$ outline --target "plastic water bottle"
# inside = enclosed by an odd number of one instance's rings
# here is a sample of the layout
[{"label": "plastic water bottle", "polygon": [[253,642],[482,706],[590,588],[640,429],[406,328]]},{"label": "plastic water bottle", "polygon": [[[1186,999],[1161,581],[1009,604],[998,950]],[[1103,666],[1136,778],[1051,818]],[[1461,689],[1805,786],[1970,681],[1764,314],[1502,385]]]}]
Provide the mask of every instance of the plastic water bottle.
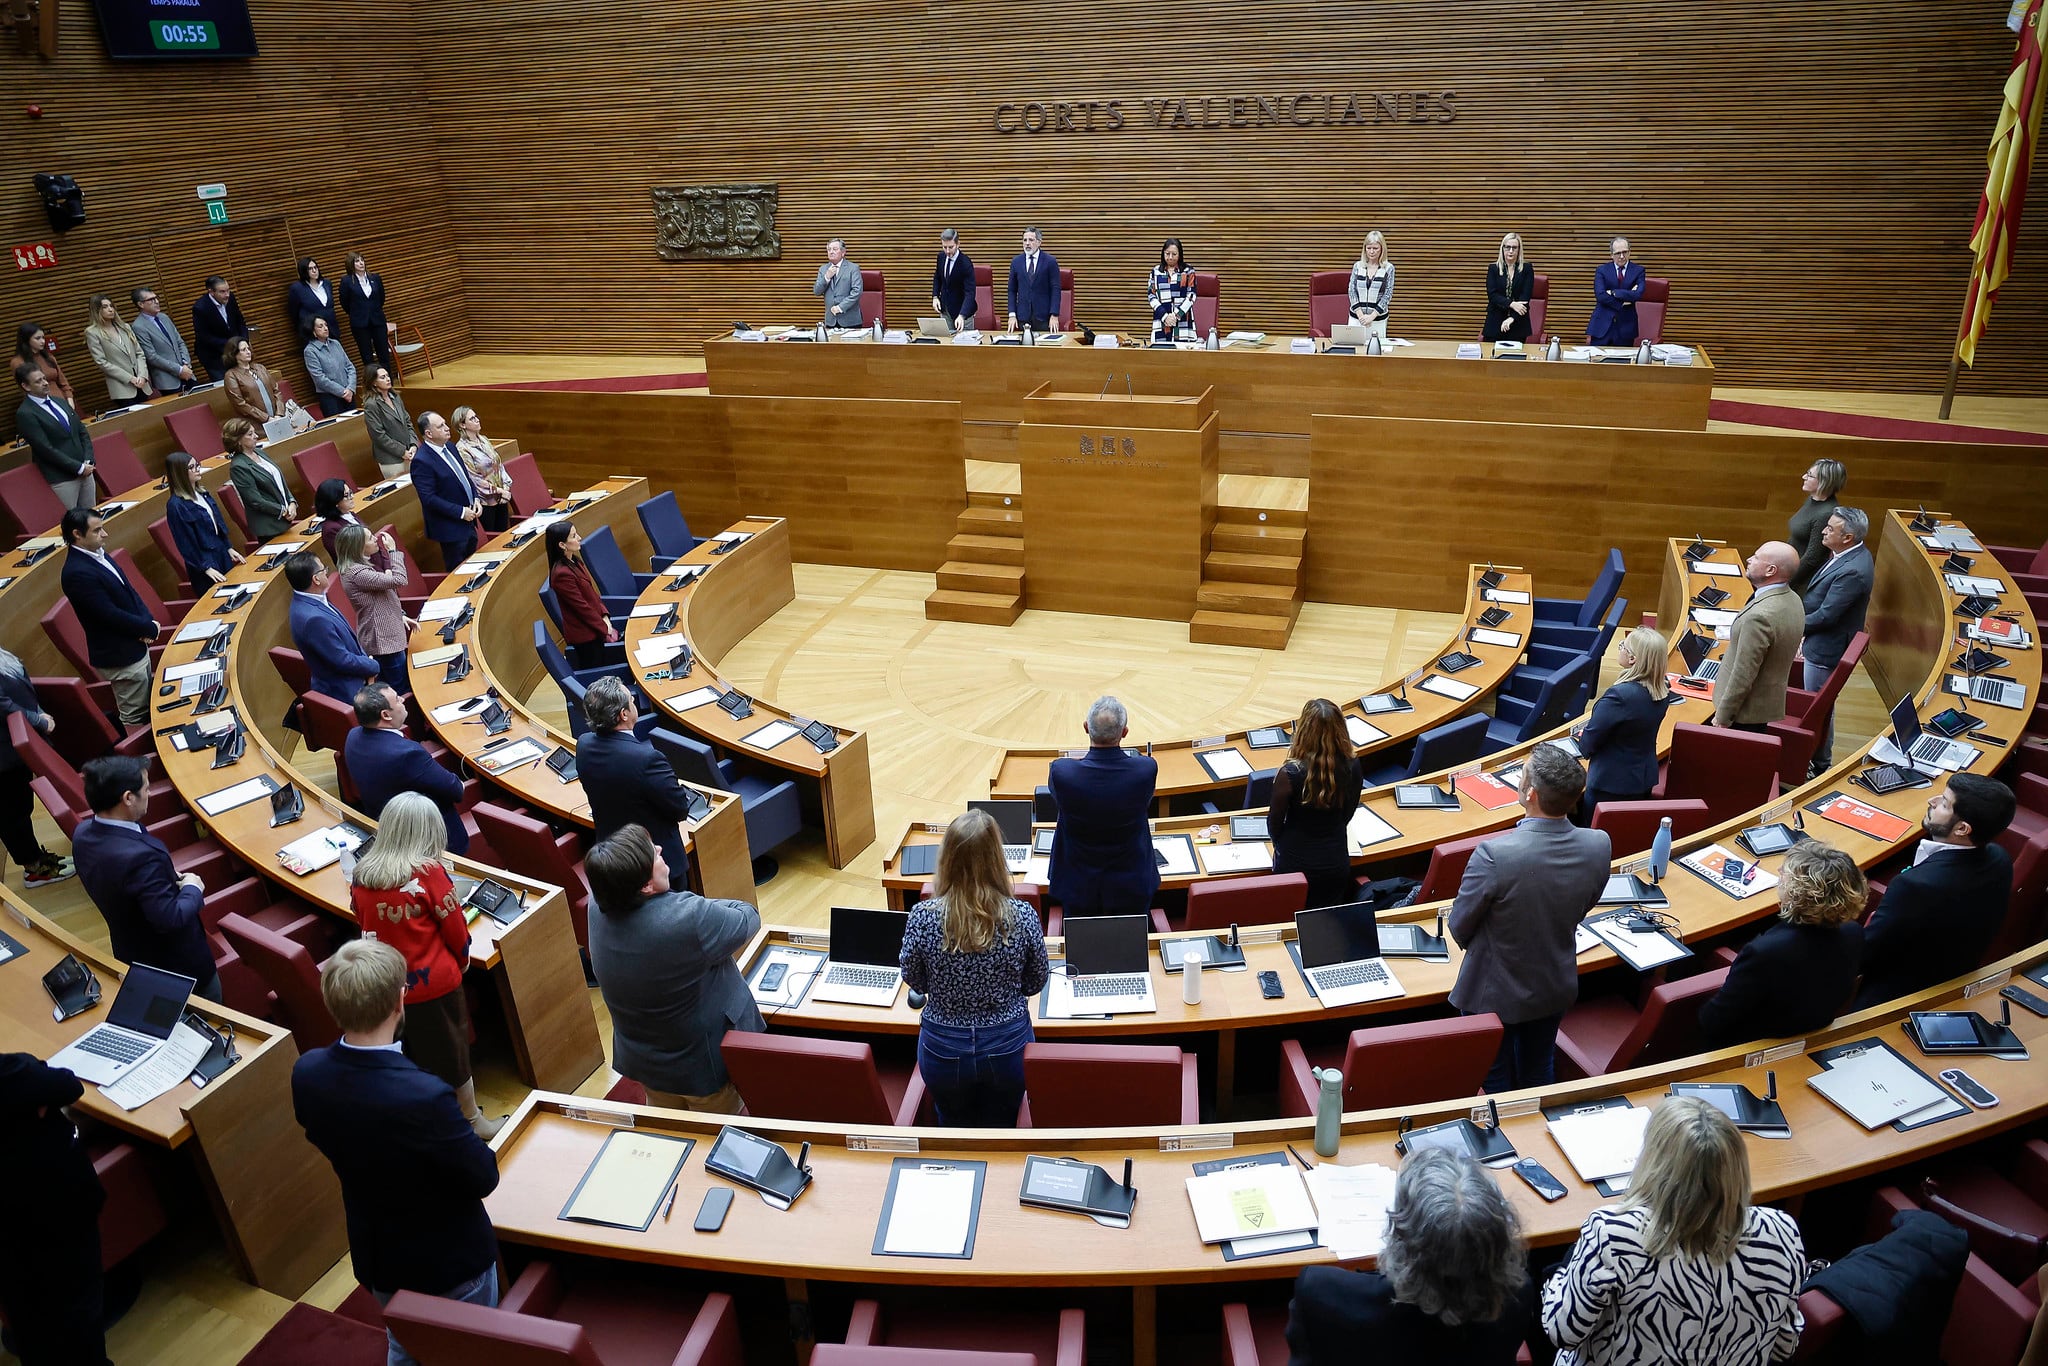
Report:
[{"label": "plastic water bottle", "polygon": [[1312,1071],[1320,1086],[1318,1098],[1313,1146],[1318,1156],[1332,1160],[1338,1154],[1341,1131],[1341,1115],[1343,1075],[1337,1068],[1317,1069]]},{"label": "plastic water bottle", "polygon": [[1202,1001],[1202,971],[1207,959],[1206,946],[1201,944],[1191,944],[1183,959],[1182,982],[1182,999],[1185,1004],[1196,1005]]},{"label": "plastic water bottle", "polygon": [[1660,819],[1659,827],[1653,841],[1650,870],[1653,881],[1660,882],[1668,870],[1673,839],[1671,818],[1667,816]]},{"label": "plastic water bottle", "polygon": [[871,334],[874,341],[879,342],[883,339],[884,330],[882,321],[878,318],[873,325]]},{"label": "plastic water bottle", "polygon": [[1025,323],[1022,328],[1022,340],[1024,346],[1029,347],[1033,345],[1033,334],[1032,329],[1028,323]]},{"label": "plastic water bottle", "polygon": [[1561,340],[1559,336],[1553,334],[1549,339],[1545,355],[1547,360],[1555,362],[1561,360]]},{"label": "plastic water bottle", "polygon": [[1216,329],[1212,327],[1208,330],[1206,340],[1206,349],[1210,351],[1217,351],[1219,347],[1219,341]]},{"label": "plastic water bottle", "polygon": [[816,326],[814,333],[814,340],[818,342],[823,342],[827,340],[827,330],[825,324],[821,322]]},{"label": "plastic water bottle", "polygon": [[1369,356],[1378,356],[1383,354],[1383,348],[1377,332],[1369,334],[1365,352]]},{"label": "plastic water bottle", "polygon": [[1647,340],[1643,340],[1638,347],[1634,363],[1641,365],[1647,365],[1652,363],[1651,347]]}]

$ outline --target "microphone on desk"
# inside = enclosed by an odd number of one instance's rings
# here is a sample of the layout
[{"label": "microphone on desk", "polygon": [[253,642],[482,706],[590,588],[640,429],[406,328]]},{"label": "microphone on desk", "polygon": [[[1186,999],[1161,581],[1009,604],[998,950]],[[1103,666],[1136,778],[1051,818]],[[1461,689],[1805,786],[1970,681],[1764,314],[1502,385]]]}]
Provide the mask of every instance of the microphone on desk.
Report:
[{"label": "microphone on desk", "polygon": [[1123,1188],[1127,1194],[1132,1190],[1133,1161],[1130,1157],[1126,1157],[1124,1167]]},{"label": "microphone on desk", "polygon": [[1114,377],[1113,372],[1106,376],[1104,385],[1098,394],[1098,398],[1105,397]]},{"label": "microphone on desk", "polygon": [[1767,1094],[1764,1100],[1774,1102],[1778,1099],[1777,1083],[1775,1070],[1767,1070]]}]

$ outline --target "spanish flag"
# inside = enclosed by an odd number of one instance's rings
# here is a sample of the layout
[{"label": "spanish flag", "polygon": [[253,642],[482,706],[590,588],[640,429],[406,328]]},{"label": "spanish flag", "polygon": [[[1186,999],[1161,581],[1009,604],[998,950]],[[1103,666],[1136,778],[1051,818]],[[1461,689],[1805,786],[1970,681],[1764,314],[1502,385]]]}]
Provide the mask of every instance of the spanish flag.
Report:
[{"label": "spanish flag", "polygon": [[2010,271],[2011,256],[2041,121],[2044,72],[2044,0],[2024,0],[2013,65],[2003,89],[2001,109],[1987,155],[1988,175],[1970,244],[1975,259],[1958,335],[1957,355],[1964,363],[1974,365],[1975,344],[1987,326],[1991,306]]}]

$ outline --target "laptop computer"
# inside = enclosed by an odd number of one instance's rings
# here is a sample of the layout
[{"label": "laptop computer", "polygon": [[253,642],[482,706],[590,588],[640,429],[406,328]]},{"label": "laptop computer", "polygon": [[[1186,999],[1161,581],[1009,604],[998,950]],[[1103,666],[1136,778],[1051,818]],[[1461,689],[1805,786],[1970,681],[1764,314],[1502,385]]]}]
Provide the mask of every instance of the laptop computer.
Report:
[{"label": "laptop computer", "polygon": [[193,978],[137,963],[129,967],[105,1021],[93,1027],[50,1059],[50,1066],[66,1068],[85,1081],[103,1086],[112,1084],[149,1059],[168,1040],[182,1016],[186,1004],[197,984]]},{"label": "laptop computer", "polygon": [[1705,681],[1712,681],[1719,673],[1721,661],[1706,658],[1714,643],[1712,639],[1688,629],[1679,639],[1679,648],[1688,676]]},{"label": "laptop computer", "polygon": [[902,980],[899,966],[907,913],[883,910],[833,907],[830,913],[830,943],[828,958],[811,993],[811,999],[885,1007],[892,1005]]},{"label": "laptop computer", "polygon": [[1002,838],[1006,864],[1013,875],[1027,871],[1032,842],[1032,826],[1035,805],[1031,800],[974,800],[969,802],[969,809],[986,812],[995,821]]},{"label": "laptop computer", "polygon": [[1953,772],[1966,767],[1982,752],[1978,748],[1922,729],[1913,696],[1909,693],[1891,708],[1891,741],[1914,766],[1928,766]]},{"label": "laptop computer", "polygon": [[1075,916],[1064,921],[1065,951],[1064,971],[1055,971],[1051,979],[1050,1014],[1061,1016],[1157,1012],[1148,954],[1149,916],[1140,915]]},{"label": "laptop computer", "polygon": [[918,324],[921,335],[935,337],[950,337],[955,330],[947,319],[934,317],[919,317]]},{"label": "laptop computer", "polygon": [[1976,701],[2014,708],[2024,707],[2026,692],[2024,685],[2011,680],[1980,675],[1970,676],[1951,675],[1948,680],[1948,690]]},{"label": "laptop computer", "polygon": [[1404,990],[1383,961],[1379,930],[1371,903],[1357,903],[1296,912],[1297,945],[1303,972],[1324,1007],[1336,1007],[1405,995]]},{"label": "laptop computer", "polygon": [[1331,345],[1338,346],[1363,347],[1367,345],[1371,329],[1364,326],[1345,324],[1336,324],[1331,327],[1329,337]]}]

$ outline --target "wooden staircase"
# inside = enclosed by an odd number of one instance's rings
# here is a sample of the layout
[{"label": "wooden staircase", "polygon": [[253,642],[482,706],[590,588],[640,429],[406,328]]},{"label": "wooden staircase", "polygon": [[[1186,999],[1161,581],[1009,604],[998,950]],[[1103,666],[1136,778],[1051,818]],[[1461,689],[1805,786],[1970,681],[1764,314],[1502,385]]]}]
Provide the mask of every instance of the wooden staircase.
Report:
[{"label": "wooden staircase", "polygon": [[925,601],[926,618],[1009,626],[1023,611],[1024,571],[1023,525],[1020,495],[970,492],[966,509],[957,516],[956,533],[947,544],[947,559],[937,573],[937,588]]},{"label": "wooden staircase", "polygon": [[1191,642],[1285,649],[1302,602],[1301,569],[1307,513],[1299,509],[1219,507],[1189,635]]}]

